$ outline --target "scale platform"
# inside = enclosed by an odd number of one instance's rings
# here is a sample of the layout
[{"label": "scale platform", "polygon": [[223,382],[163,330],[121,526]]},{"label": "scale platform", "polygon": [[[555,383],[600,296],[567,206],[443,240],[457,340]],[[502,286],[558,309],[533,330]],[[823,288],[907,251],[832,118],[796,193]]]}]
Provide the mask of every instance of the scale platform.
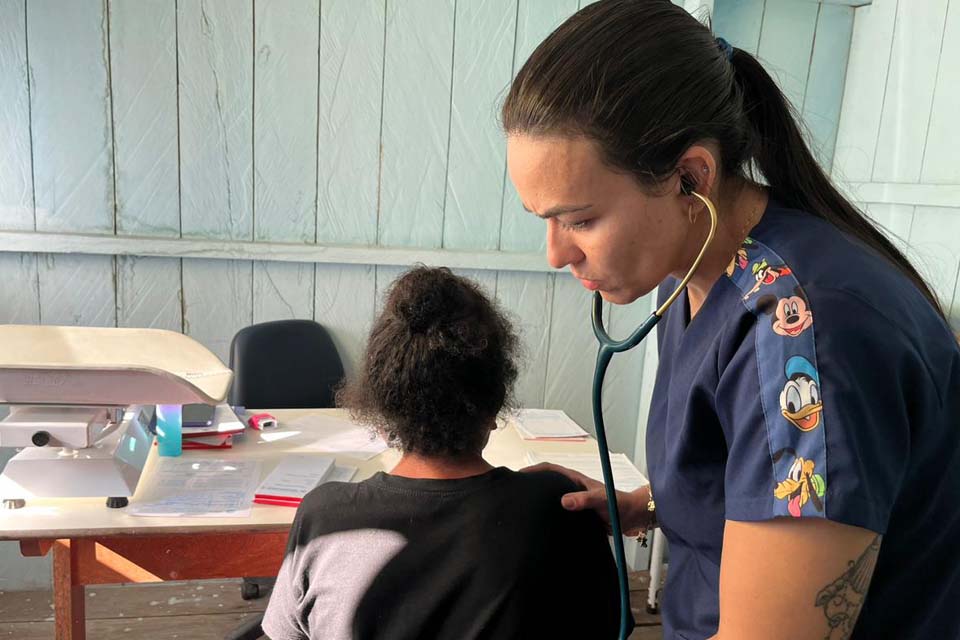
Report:
[{"label": "scale platform", "polygon": [[26,447],[9,460],[0,477],[0,496],[5,506],[18,507],[31,497],[107,497],[108,506],[126,506],[126,497],[133,495],[153,439],[150,430],[156,405],[221,404],[227,396],[233,373],[213,353],[187,335],[159,329],[0,325],[0,405],[11,405],[0,413],[0,447]]}]

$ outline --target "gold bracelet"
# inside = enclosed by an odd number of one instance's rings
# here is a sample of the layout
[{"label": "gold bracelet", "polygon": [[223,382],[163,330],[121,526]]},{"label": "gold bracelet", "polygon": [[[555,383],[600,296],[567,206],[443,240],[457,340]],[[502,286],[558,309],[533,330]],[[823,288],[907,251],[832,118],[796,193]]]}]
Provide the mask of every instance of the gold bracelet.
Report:
[{"label": "gold bracelet", "polygon": [[648,486],[648,490],[649,498],[647,503],[646,510],[651,516],[647,524],[639,533],[636,539],[640,544],[641,547],[647,547],[647,540],[648,532],[655,528],[656,516],[656,505],[653,497],[652,486]]}]

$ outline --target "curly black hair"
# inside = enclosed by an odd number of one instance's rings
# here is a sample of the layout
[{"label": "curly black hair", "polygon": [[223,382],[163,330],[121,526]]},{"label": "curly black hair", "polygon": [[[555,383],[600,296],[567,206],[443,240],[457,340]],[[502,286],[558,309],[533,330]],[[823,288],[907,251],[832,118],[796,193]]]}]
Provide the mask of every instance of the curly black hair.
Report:
[{"label": "curly black hair", "polygon": [[400,276],[391,286],[381,313],[373,325],[359,372],[337,391],[337,405],[349,408],[354,419],[377,428],[390,445],[403,451],[431,457],[455,458],[481,452],[498,411],[512,404],[512,390],[517,377],[518,338],[507,316],[470,280],[454,275],[449,269],[418,266]]}]

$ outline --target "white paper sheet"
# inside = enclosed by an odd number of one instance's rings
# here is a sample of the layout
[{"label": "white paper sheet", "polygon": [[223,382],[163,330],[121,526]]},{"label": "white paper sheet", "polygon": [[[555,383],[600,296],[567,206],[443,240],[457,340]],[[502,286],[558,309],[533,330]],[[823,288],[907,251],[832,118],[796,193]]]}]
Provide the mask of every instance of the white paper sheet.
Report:
[{"label": "white paper sheet", "polygon": [[[310,437],[298,448],[302,451],[317,451],[337,454],[362,460],[369,460],[389,448],[382,439],[372,436],[367,428],[340,417],[324,415],[307,415],[284,424],[287,429],[299,431],[298,441],[306,436]],[[274,437],[281,432],[272,432]]]},{"label": "white paper sheet", "polygon": [[572,438],[584,439],[589,435],[562,410],[523,409],[511,418],[522,438],[527,439],[549,439]]},{"label": "white paper sheet", "polygon": [[258,487],[255,493],[257,497],[263,496],[289,498],[302,498],[312,489],[327,479],[333,470],[335,460],[332,456],[316,455],[289,455],[284,458]]},{"label": "white paper sheet", "polygon": [[131,515],[162,517],[180,516],[203,517],[249,517],[254,492],[260,481],[261,466],[259,461],[245,460],[240,461],[196,458],[192,457],[186,458],[159,458],[151,476],[151,483],[143,498],[131,503],[127,510]]},{"label": "white paper sheet", "polygon": [[[544,462],[549,462],[578,471],[589,477],[603,483],[599,454],[573,454],[553,453],[547,454],[531,452],[526,452],[527,462],[532,465]],[[611,454],[611,465],[616,489],[620,491],[632,491],[647,484],[647,480],[623,453]]]}]

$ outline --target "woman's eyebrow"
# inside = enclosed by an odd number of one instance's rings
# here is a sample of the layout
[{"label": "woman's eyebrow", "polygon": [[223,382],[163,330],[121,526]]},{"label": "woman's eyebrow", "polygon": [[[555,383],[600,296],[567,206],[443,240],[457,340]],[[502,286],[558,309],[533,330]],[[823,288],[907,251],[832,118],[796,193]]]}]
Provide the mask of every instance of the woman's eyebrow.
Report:
[{"label": "woman's eyebrow", "polygon": [[547,219],[561,214],[578,212],[589,208],[593,206],[592,204],[574,205],[559,205],[551,208],[542,214],[537,214],[524,204],[522,204],[525,211],[532,213],[543,219]]}]

